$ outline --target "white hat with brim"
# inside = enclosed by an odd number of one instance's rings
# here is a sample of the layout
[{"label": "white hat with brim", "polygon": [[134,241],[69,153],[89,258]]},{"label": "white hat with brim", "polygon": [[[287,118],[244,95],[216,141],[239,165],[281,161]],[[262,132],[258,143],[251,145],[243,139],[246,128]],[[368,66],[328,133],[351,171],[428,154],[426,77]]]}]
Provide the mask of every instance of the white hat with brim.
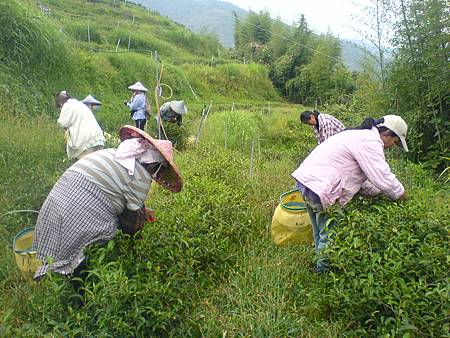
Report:
[{"label": "white hat with brim", "polygon": [[134,84],[128,87],[128,89],[135,91],[147,92],[149,90],[143,86],[141,82],[139,82],[139,81]]},{"label": "white hat with brim", "polygon": [[404,149],[408,153],[408,149],[406,141],[407,130],[408,128],[406,123],[400,116],[394,115],[385,115],[387,116],[383,116],[384,122],[381,123],[376,126],[379,127],[383,126],[387,128],[396,134],[399,138],[401,142],[403,150]]},{"label": "white hat with brim", "polygon": [[183,100],[179,101],[171,101],[170,104],[170,108],[178,114],[183,115],[187,113],[188,111],[186,106]]},{"label": "white hat with brim", "polygon": [[89,95],[85,97],[82,101],[82,102],[86,104],[97,105],[102,105],[102,103],[94,98],[92,95]]},{"label": "white hat with brim", "polygon": [[149,142],[162,155],[169,165],[161,168],[153,179],[165,188],[173,192],[177,192],[181,191],[183,184],[180,174],[178,169],[173,161],[173,150],[172,143],[167,140],[161,140],[155,139],[142,130],[129,125],[125,125],[120,129],[119,134],[121,141],[132,138],[141,138]]}]

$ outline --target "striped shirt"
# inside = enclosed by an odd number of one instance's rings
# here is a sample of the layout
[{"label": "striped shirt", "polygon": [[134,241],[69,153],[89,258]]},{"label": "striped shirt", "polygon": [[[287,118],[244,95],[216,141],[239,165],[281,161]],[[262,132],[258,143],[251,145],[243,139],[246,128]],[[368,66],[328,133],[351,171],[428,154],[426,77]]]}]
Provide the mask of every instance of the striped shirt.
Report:
[{"label": "striped shirt", "polygon": [[137,161],[133,176],[128,175],[127,169],[118,163],[114,158],[116,149],[105,149],[87,155],[71,166],[68,170],[80,173],[86,176],[92,182],[96,185],[110,198],[118,215],[125,210],[125,207],[133,212],[143,207],[149,191],[152,179],[147,170]]},{"label": "striped shirt", "polygon": [[320,113],[317,120],[317,126],[313,126],[313,131],[317,140],[319,144],[335,134],[336,134],[345,129],[344,124],[336,118],[328,114]]}]

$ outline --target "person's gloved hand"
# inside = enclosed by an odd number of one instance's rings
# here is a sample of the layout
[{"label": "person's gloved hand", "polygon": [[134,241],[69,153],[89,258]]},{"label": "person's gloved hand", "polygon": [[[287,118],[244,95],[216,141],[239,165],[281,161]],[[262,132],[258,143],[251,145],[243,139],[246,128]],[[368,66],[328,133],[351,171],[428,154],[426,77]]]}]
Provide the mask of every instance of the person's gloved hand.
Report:
[{"label": "person's gloved hand", "polygon": [[146,217],[146,221],[151,223],[156,221],[155,212],[155,211],[151,209],[145,208]]},{"label": "person's gloved hand", "polygon": [[125,233],[130,235],[134,235],[134,234],[142,229],[146,219],[146,214],[145,207],[141,207],[143,208],[133,211],[126,209],[118,216],[120,225],[120,229]]}]

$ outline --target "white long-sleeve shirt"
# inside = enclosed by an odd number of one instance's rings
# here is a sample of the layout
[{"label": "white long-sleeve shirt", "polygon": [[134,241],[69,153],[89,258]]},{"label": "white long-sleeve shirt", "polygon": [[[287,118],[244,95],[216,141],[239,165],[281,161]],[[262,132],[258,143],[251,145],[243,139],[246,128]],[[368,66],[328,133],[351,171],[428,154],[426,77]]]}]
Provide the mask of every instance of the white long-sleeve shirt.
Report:
[{"label": "white long-sleeve shirt", "polygon": [[67,147],[67,154],[70,159],[77,158],[85,151],[90,148],[97,146],[103,146],[105,141],[104,135],[102,130],[98,124],[91,110],[83,103],[75,99],[69,99],[62,107],[59,118],[57,122],[60,127],[66,129],[68,132]]}]

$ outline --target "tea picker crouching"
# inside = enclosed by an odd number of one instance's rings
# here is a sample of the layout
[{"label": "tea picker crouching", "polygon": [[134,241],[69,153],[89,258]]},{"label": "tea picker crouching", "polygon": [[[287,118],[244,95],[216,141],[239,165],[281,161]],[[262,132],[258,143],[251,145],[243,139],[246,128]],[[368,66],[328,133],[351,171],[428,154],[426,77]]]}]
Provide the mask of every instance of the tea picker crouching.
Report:
[{"label": "tea picker crouching", "polygon": [[125,125],[120,131],[120,138],[122,142],[117,149],[105,149],[87,155],[67,169],[52,189],[42,207],[37,220],[33,248],[37,253],[37,257],[44,263],[36,271],[34,278],[38,280],[50,270],[63,275],[70,275],[85,260],[84,249],[94,243],[107,241],[113,238],[118,228],[127,233],[132,234],[142,229],[145,219],[145,201],[153,179],[172,192],[179,192],[182,187],[182,181],[173,159],[171,141],[156,140],[137,128]]},{"label": "tea picker crouching", "polygon": [[343,123],[333,116],[328,114],[322,113],[318,111],[314,110],[315,111],[305,111],[301,113],[300,118],[302,123],[310,125],[319,144],[321,143],[330,137],[340,132],[345,129]]},{"label": "tea picker crouching", "polygon": [[72,98],[66,91],[62,91],[55,96],[55,106],[61,111],[57,122],[59,127],[63,128],[66,132],[67,149],[67,155],[69,159],[76,160],[92,152],[103,149],[105,141],[103,132],[91,110],[82,102]]},{"label": "tea picker crouching", "polygon": [[[179,101],[172,101],[164,103],[160,108],[160,115],[162,120],[166,122],[172,123],[176,123],[179,126],[183,125],[182,124],[182,118],[188,111],[186,106],[183,100]],[[158,119],[158,116],[155,117]]]},{"label": "tea picker crouching", "polygon": [[329,138],[317,146],[292,174],[293,178],[297,181],[297,186],[303,195],[313,228],[313,234],[316,254],[318,255],[317,272],[326,272],[328,268],[328,259],[321,254],[327,245],[329,231],[336,225],[327,219],[325,209],[338,202],[343,206],[350,201],[356,193],[360,192],[366,195],[371,196],[383,193],[394,200],[406,198],[406,194],[403,186],[391,171],[385,158],[383,149],[396,145],[407,151],[406,139],[407,125],[400,116],[392,115],[387,115],[378,120],[366,119],[360,127],[343,131]]}]

